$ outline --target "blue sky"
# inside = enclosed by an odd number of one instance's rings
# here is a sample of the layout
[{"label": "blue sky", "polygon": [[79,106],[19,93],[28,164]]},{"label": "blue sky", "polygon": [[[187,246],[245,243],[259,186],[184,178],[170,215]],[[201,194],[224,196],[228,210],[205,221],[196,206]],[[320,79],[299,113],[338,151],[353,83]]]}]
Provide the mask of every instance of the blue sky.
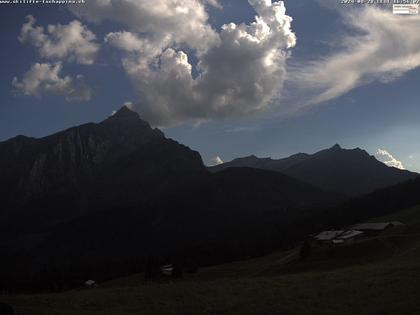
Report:
[{"label": "blue sky", "polygon": [[[226,111],[226,117],[218,112],[198,121],[190,120],[188,114],[182,113],[174,124],[170,123],[163,128],[166,135],[200,152],[205,162],[218,155],[225,161],[241,156],[253,154],[260,156],[282,157],[299,152],[314,152],[338,143],[347,148],[360,147],[373,154],[380,148],[388,151],[408,169],[420,172],[420,105],[420,69],[415,64],[408,67],[403,62],[405,56],[415,56],[417,46],[399,41],[420,39],[416,37],[399,38],[397,34],[388,34],[388,23],[405,26],[408,20],[396,20],[386,15],[387,23],[381,24],[380,12],[374,11],[366,13],[337,5],[332,9],[325,6],[329,1],[285,1],[288,16],[293,17],[292,29],[297,39],[296,45],[289,50],[290,56],[287,60],[288,74],[282,92],[286,97],[273,98],[265,110],[243,115],[242,111]],[[0,8],[0,23],[3,43],[1,51],[0,94],[0,140],[5,140],[18,134],[39,137],[76,125],[92,121],[101,121],[127,101],[140,103],[148,99],[135,87],[143,77],[133,79],[121,62],[121,53],[109,45],[103,44],[103,38],[109,33],[130,29],[117,20],[96,22],[93,18],[79,17],[65,7],[53,6],[37,7],[26,5]],[[35,17],[37,26],[61,24],[65,25],[78,18],[97,38],[97,43],[102,46],[91,64],[52,60],[41,56],[34,45],[19,42],[18,37],[28,14]],[[83,74],[83,81],[91,89],[91,98],[87,101],[69,102],[60,94],[25,95],[21,92],[13,92],[12,80],[16,76],[20,81],[33,64],[62,62],[62,75],[74,78],[79,74]],[[352,60],[362,49],[369,48],[362,40],[382,41],[382,32],[388,37],[395,37],[396,44],[403,45],[406,50],[397,48],[394,57],[388,42],[378,43],[388,52],[377,52],[377,60],[384,64],[393,59],[401,63],[391,71],[371,69],[359,60],[347,73],[345,66],[340,65],[341,74],[331,73],[334,79],[324,78],[336,63],[330,60]],[[208,6],[209,24],[218,34],[222,25],[232,22],[238,24],[253,22],[256,10],[246,1],[221,1],[222,9]],[[362,30],[347,20],[353,16],[359,16],[362,24],[379,29],[365,38]],[[362,74],[357,82],[352,82],[341,91],[336,78],[345,80],[349,73],[353,75]],[[185,51],[191,64],[195,69],[198,59],[187,47]],[[310,102],[327,90],[332,96],[315,103]],[[313,80],[323,66],[326,70],[318,78],[323,81],[320,85]],[[144,111],[155,119],[159,112]],[[301,74],[295,78],[293,72],[312,75],[311,79]],[[351,42],[354,47],[343,46],[343,41]],[[180,108],[188,113],[190,109]],[[173,36],[183,36],[182,32]]]}]

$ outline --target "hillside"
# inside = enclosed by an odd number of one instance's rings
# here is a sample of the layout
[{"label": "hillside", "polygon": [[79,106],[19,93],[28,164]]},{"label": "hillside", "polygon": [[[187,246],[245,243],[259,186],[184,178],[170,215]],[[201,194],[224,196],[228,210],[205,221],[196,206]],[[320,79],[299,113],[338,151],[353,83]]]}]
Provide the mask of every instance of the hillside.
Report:
[{"label": "hillside", "polygon": [[391,216],[377,218],[373,221],[396,220],[406,223],[404,228],[371,240],[377,250],[366,258],[366,252],[358,250],[356,245],[347,248],[357,260],[337,255],[324,260],[301,262],[298,258],[297,249],[284,252],[278,252],[265,257],[211,267],[202,269],[196,274],[186,275],[181,279],[174,281],[162,280],[150,283],[145,283],[141,274],[106,282],[93,289],[82,289],[56,294],[2,296],[0,300],[15,306],[20,314],[101,314],[290,314],[415,314],[420,312],[420,304],[418,297],[420,289],[420,206],[392,214]]},{"label": "hillside", "polygon": [[355,196],[372,192],[377,189],[394,185],[405,181],[417,177],[417,173],[407,171],[389,167],[375,159],[375,157],[371,156],[365,151],[358,148],[350,150],[344,149],[337,145],[328,149],[312,154],[299,153],[283,159],[259,158],[252,156],[243,158],[239,158],[223,164],[209,168],[210,171],[215,172],[228,168],[237,167],[249,167],[277,171],[302,181],[309,183],[327,191],[331,191],[351,196]]},{"label": "hillside", "polygon": [[87,124],[69,129],[41,139],[19,137],[0,143],[0,201],[3,206],[0,211],[0,250],[2,257],[0,264],[0,287],[7,289],[39,288],[55,286],[67,288],[77,284],[89,270],[95,270],[97,278],[107,279],[143,270],[148,257],[191,256],[201,264],[211,264],[264,254],[275,247],[286,246],[295,239],[292,222],[308,211],[314,213],[323,207],[335,205],[344,199],[342,195],[327,192],[277,172],[247,168],[239,168],[212,174],[206,170],[198,153],[164,136],[162,132],[152,128],[135,113],[124,106],[120,111],[98,124]]},{"label": "hillside", "polygon": [[[9,239],[0,243],[0,249],[3,253],[3,259],[0,263],[1,270],[7,270],[7,273],[0,272],[0,278],[4,284],[9,283],[15,287],[28,287],[35,288],[56,286],[71,287],[82,281],[84,274],[94,273],[96,279],[107,279],[136,272],[142,269],[149,256],[156,257],[180,256],[184,259],[193,259],[200,265],[212,264],[265,254],[275,247],[286,246],[293,238],[293,221],[299,219],[309,208],[338,202],[341,197],[334,194],[325,193],[316,188],[274,172],[252,169],[235,169],[211,175],[194,184],[181,187],[153,205],[147,204],[140,204],[130,207],[114,207],[91,213],[69,221],[52,226],[34,233],[19,234],[19,238]],[[41,277],[38,284],[30,275],[32,272]]]},{"label": "hillside", "polygon": [[314,214],[308,213],[306,219],[302,220],[302,225],[314,229],[321,229],[336,228],[352,224],[380,216],[394,213],[406,208],[410,208],[416,205],[420,204],[420,177],[403,183],[377,190],[372,193],[349,200],[338,206],[327,209],[321,213]]}]

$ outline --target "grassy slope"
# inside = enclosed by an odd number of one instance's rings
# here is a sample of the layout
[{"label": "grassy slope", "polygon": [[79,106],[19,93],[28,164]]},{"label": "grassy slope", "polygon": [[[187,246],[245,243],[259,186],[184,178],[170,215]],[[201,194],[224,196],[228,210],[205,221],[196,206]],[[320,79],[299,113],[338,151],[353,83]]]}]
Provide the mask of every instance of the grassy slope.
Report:
[{"label": "grassy slope", "polygon": [[327,259],[316,258],[304,263],[298,261],[296,250],[277,253],[261,258],[202,269],[198,274],[185,276],[182,280],[172,282],[144,283],[141,275],[118,279],[102,284],[99,288],[88,290],[77,290],[56,294],[1,296],[0,301],[14,305],[20,314],[358,314],[420,314],[420,206],[389,216],[377,219],[373,221],[397,220],[406,223],[406,227],[386,233],[362,245],[357,245],[335,252],[333,258]]}]

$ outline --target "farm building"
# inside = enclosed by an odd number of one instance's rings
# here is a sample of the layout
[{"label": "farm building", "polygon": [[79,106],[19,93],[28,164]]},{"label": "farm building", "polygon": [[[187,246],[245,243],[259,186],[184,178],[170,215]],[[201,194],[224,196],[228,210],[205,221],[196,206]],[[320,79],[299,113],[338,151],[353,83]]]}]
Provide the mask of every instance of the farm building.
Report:
[{"label": "farm building", "polygon": [[382,231],[386,229],[391,226],[391,223],[389,222],[385,222],[383,223],[365,223],[357,224],[351,227],[352,229],[364,231]]},{"label": "farm building", "polygon": [[375,235],[387,229],[392,227],[403,226],[404,224],[400,222],[395,221],[393,222],[367,223],[356,224],[352,226],[347,229],[339,230],[332,230],[324,231],[312,237],[315,240],[320,243],[326,243],[333,244],[337,245],[352,241],[358,238],[362,237]]},{"label": "farm building", "polygon": [[314,239],[318,241],[324,241],[328,242],[333,240],[345,232],[344,230],[340,230],[334,231],[324,231],[314,236]]},{"label": "farm building", "polygon": [[166,276],[172,276],[173,274],[174,268],[172,264],[167,264],[161,267],[161,273]]},{"label": "farm building", "polygon": [[383,231],[391,227],[404,225],[403,224],[403,223],[395,221],[394,222],[390,222],[372,223],[365,223],[357,224],[351,227],[352,229],[362,231]]},{"label": "farm building", "polygon": [[351,241],[359,237],[364,235],[364,233],[363,231],[353,230],[349,230],[341,234],[338,238],[339,241],[346,242]]},{"label": "farm building", "polygon": [[324,231],[315,236],[314,239],[321,242],[333,243],[334,244],[342,244],[346,242],[354,239],[364,234],[364,232],[356,230],[338,230],[336,231]]},{"label": "farm building", "polygon": [[97,285],[96,281],[92,280],[88,280],[84,282],[85,286],[85,287],[90,288],[96,287]]},{"label": "farm building", "polygon": [[357,230],[349,230],[343,233],[339,236],[339,239],[348,240],[348,239],[352,239],[363,234],[364,232]]}]

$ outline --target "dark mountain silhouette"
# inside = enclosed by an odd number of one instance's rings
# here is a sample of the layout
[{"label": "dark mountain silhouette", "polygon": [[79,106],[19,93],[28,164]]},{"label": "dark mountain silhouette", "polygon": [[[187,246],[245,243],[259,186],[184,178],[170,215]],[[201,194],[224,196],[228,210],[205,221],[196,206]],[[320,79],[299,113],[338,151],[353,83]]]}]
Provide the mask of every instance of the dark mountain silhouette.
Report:
[{"label": "dark mountain silhouette", "polygon": [[90,123],[66,130],[44,138],[36,139],[19,136],[0,144],[0,201],[3,206],[0,214],[3,218],[2,222],[17,222],[24,225],[29,222],[30,227],[44,226],[57,223],[83,215],[87,212],[115,205],[119,206],[148,201],[161,193],[170,189],[188,178],[207,173],[198,153],[172,140],[165,138],[160,130],[151,128],[148,123],[140,119],[138,115],[124,106],[119,112],[98,124]]},{"label": "dark mountain silhouette", "polygon": [[312,155],[301,153],[282,159],[258,158],[254,156],[239,158],[223,164],[209,168],[213,172],[217,172],[224,169],[234,167],[249,167],[277,171],[292,177],[319,187],[324,190],[337,192],[351,196],[359,195],[368,193],[380,188],[394,185],[416,177],[419,174],[390,167],[378,161],[375,157],[371,156],[365,151],[358,148],[350,150],[342,149],[339,145],[335,145],[329,149],[323,150]]},{"label": "dark mountain silhouette", "polygon": [[69,129],[41,139],[20,136],[0,143],[0,241],[1,262],[0,267],[0,281],[20,287],[36,282],[42,284],[40,277],[60,281],[81,280],[95,270],[98,277],[110,277],[138,270],[147,258],[154,255],[161,257],[186,253],[197,256],[202,263],[219,262],[260,254],[267,248],[288,242],[286,232],[289,224],[309,209],[320,208],[337,203],[344,198],[338,194],[330,193],[277,172],[247,168],[230,169],[216,174],[207,171],[198,153],[164,136],[162,132],[152,128],[135,113],[124,106],[119,112],[98,124],[92,123]]},{"label": "dark mountain silhouette", "polygon": [[337,146],[312,155],[298,154],[283,160],[260,159],[253,157],[237,160],[237,166],[210,173],[203,164],[199,154],[173,140],[165,138],[161,131],[152,128],[135,113],[125,107],[99,124],[86,124],[39,139],[20,136],[0,143],[0,254],[0,285],[4,289],[41,288],[57,289],[81,285],[86,278],[106,279],[144,270],[148,261],[162,261],[170,259],[194,261],[200,265],[206,265],[266,254],[272,249],[292,246],[308,234],[324,227],[344,225],[420,203],[420,178],[349,201],[341,194],[322,190],[309,182],[335,190],[347,192],[358,183],[366,189],[391,179],[400,180],[402,175],[412,176],[416,174],[388,168],[360,149],[344,150]]}]

